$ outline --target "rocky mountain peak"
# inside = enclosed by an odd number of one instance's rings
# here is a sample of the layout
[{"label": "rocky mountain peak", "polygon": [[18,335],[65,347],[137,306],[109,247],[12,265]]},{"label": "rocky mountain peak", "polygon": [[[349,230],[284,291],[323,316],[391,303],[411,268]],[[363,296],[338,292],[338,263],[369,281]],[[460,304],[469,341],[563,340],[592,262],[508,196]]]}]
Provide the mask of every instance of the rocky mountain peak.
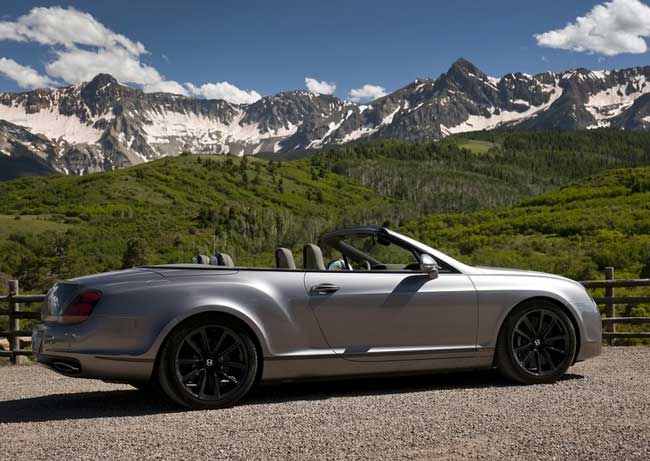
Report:
[{"label": "rocky mountain peak", "polygon": [[33,157],[53,170],[79,174],[131,165],[186,151],[243,155],[288,156],[366,139],[396,138],[414,141],[437,140],[454,133],[488,129],[504,126],[520,126],[532,129],[558,128],[579,129],[605,127],[650,130],[650,66],[613,71],[593,71],[586,69],[530,75],[519,72],[510,73],[501,78],[490,77],[466,59],[460,58],[438,79],[419,79],[377,100],[358,104],[329,95],[318,95],[303,90],[285,92],[263,98],[251,104],[232,104],[222,100],[197,99],[164,93],[149,93],[121,84],[109,74],[99,74],[86,84],[21,93],[0,93],[0,120],[9,123],[1,126],[0,153],[6,159]]},{"label": "rocky mountain peak", "polygon": [[119,85],[118,81],[111,75],[106,73],[101,73],[96,75],[93,79],[86,83],[83,88],[96,92]]}]

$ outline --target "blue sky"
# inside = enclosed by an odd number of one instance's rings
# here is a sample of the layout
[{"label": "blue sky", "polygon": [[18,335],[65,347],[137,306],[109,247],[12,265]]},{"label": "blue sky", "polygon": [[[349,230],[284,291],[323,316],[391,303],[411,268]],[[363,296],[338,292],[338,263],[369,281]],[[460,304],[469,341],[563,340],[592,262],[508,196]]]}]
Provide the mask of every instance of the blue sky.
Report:
[{"label": "blue sky", "polygon": [[[466,57],[489,75],[500,76],[510,71],[537,72],[581,67],[608,69],[648,64],[648,53],[638,41],[650,35],[643,20],[621,48],[612,50],[575,35],[582,32],[566,31],[571,37],[548,37],[547,46],[541,47],[534,35],[562,28],[589,13],[598,2],[567,0],[560,2],[518,1],[387,1],[383,0],[275,1],[133,1],[113,0],[109,2],[80,1],[64,2],[3,0],[1,21],[14,28],[3,35],[0,22],[0,62],[7,69],[0,79],[0,92],[25,90],[44,82],[48,85],[62,85],[86,75],[79,69],[87,55],[67,51],[104,52],[96,43],[65,43],[65,39],[42,38],[37,29],[24,36],[16,24],[35,7],[72,7],[82,13],[87,13],[108,32],[129,40],[128,46],[139,43],[146,51],[129,52],[139,67],[131,84],[167,89],[173,87],[190,94],[209,96],[224,91],[224,86],[204,87],[200,85],[226,83],[246,91],[251,98],[305,87],[305,78],[309,77],[336,85],[335,95],[347,99],[351,90],[367,84],[379,86],[390,92],[419,77],[438,77],[457,57]],[[635,17],[644,15],[646,6],[638,0],[614,0],[621,12]],[[122,81],[131,78],[128,70],[118,70],[125,60],[110,61],[91,57],[96,68],[108,67],[122,73]],[[613,35],[610,42],[621,42],[617,24],[602,24],[594,14],[595,27],[603,27]],[[41,11],[37,28],[47,26],[48,9]],[[63,20],[72,28],[85,26]],[[119,39],[106,48],[122,46]],[[76,37],[84,36],[84,30],[79,30]],[[51,64],[63,55],[62,62]]]}]

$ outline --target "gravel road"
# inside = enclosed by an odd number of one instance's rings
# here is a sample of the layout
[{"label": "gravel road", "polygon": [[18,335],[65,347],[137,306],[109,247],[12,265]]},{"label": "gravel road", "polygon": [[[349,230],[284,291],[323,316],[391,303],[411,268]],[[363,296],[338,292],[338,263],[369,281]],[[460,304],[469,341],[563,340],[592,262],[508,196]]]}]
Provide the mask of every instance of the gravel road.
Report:
[{"label": "gravel road", "polygon": [[549,386],[512,386],[493,372],[485,372],[330,383],[303,383],[261,388],[239,406],[225,410],[186,412],[125,386],[65,378],[38,366],[0,367],[0,452],[4,459],[262,459],[431,459],[501,458],[528,459],[650,459],[650,347],[606,348],[602,357],[574,366],[563,381]]}]

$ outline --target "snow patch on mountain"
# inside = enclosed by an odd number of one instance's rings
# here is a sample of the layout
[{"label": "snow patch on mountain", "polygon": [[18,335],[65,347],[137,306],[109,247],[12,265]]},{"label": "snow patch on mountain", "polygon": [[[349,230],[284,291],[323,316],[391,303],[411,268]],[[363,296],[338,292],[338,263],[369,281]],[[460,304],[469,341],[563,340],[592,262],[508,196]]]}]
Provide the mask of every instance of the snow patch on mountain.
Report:
[{"label": "snow patch on mountain", "polygon": [[601,127],[610,125],[608,120],[621,114],[628,108],[633,105],[636,100],[644,94],[650,93],[650,83],[645,76],[641,75],[631,81],[608,88],[591,95],[585,105],[585,107],[597,121],[596,125],[591,127]]},{"label": "snow patch on mountain", "polygon": [[445,128],[446,132],[451,134],[492,129],[505,125],[523,121],[532,117],[547,109],[559,99],[563,93],[563,89],[557,85],[544,85],[544,92],[549,95],[547,102],[537,106],[533,106],[529,103],[525,101],[520,101],[521,105],[529,106],[527,110],[523,111],[514,111],[498,110],[493,106],[488,108],[489,116],[475,115],[470,115],[466,121],[453,127]]},{"label": "snow patch on mountain", "polygon": [[98,142],[104,131],[102,131],[82,122],[78,117],[74,116],[62,115],[55,109],[43,109],[34,113],[28,113],[23,105],[13,106],[8,106],[0,103],[0,119],[5,120],[17,125],[25,127],[35,133],[41,134],[53,140],[64,140],[70,143],[77,144],[81,143],[92,144]]},{"label": "snow patch on mountain", "polygon": [[153,145],[167,143],[173,139],[182,139],[193,145],[204,146],[224,145],[230,142],[240,142],[248,144],[256,144],[271,138],[283,138],[293,135],[299,127],[289,122],[283,127],[271,130],[261,131],[258,123],[243,123],[245,113],[240,110],[230,122],[225,123],[217,118],[211,117],[201,113],[168,111],[164,108],[160,110],[148,111],[144,115],[146,121],[143,125],[143,129],[147,137],[147,142]]}]

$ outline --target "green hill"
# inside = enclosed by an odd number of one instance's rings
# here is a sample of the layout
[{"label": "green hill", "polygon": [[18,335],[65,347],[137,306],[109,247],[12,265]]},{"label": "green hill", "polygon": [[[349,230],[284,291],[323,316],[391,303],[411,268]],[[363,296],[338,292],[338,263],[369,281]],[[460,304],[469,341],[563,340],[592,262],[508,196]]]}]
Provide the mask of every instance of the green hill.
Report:
[{"label": "green hill", "polygon": [[397,140],[381,140],[356,144],[328,151],[309,158],[313,165],[351,178],[383,195],[410,201],[419,213],[471,211],[512,205],[526,198],[555,189],[571,181],[595,174],[607,169],[650,165],[650,133],[603,129],[588,131],[523,131],[519,130],[475,132],[452,136],[438,143],[415,144]]},{"label": "green hill", "polygon": [[407,223],[401,230],[469,263],[539,270],[561,274],[580,280],[600,277],[605,266],[613,266],[623,275],[634,277],[650,275],[650,167],[609,171],[524,201],[513,207],[469,213],[428,215]]},{"label": "green hill", "polygon": [[135,263],[189,262],[196,253],[210,254],[214,248],[231,253],[237,263],[243,265],[271,265],[275,246],[297,247],[313,240],[322,232],[342,225],[363,222],[399,221],[410,215],[408,204],[381,197],[368,188],[324,170],[316,170],[304,162],[275,162],[246,158],[182,155],[126,169],[77,177],[26,178],[0,183],[0,255],[0,271],[19,277],[25,289],[45,289],[55,279],[99,271],[111,270]]}]

